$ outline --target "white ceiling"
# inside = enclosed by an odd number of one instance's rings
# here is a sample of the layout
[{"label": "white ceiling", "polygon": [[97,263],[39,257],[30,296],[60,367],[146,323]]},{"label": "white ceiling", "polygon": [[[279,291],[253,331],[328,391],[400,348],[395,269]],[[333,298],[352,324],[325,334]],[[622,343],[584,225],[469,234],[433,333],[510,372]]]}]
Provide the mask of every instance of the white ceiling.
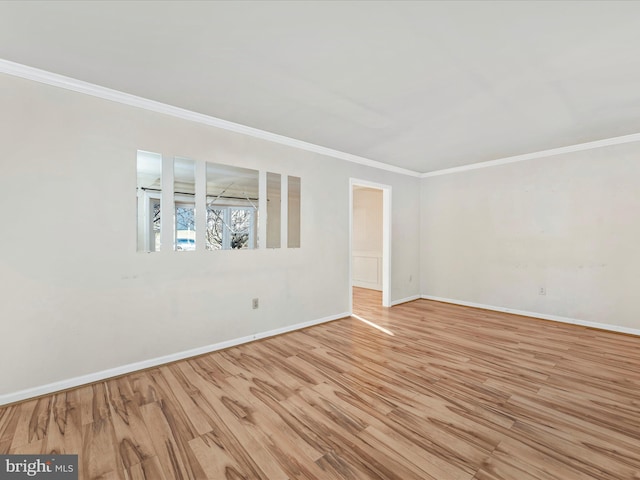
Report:
[{"label": "white ceiling", "polygon": [[640,2],[524,2],[402,2],[398,1],[190,2],[114,2],[0,1],[0,58],[16,62],[311,143],[419,172],[436,170],[640,132]]}]

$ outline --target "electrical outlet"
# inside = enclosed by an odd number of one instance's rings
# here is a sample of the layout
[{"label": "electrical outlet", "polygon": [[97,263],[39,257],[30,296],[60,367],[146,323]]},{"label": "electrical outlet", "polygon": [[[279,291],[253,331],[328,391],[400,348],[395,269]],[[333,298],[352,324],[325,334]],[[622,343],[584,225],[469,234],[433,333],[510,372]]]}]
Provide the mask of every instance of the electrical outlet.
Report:
[{"label": "electrical outlet", "polygon": [[258,309],[259,307],[259,300],[258,298],[254,298],[253,300],[252,298],[252,309]]},{"label": "electrical outlet", "polygon": [[546,289],[544,287],[540,287],[539,290],[539,295],[546,295]]},{"label": "electrical outlet", "polygon": [[412,275],[410,275],[409,278],[409,282],[412,282]]}]

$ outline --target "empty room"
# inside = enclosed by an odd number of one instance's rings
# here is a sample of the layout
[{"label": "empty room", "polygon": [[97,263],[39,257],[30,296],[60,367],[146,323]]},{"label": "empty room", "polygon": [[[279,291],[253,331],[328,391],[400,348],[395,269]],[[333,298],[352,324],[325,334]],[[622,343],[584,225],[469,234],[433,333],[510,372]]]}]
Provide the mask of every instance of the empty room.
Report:
[{"label": "empty room", "polygon": [[205,480],[383,479],[388,480],[640,480],[640,46],[640,1],[0,1],[0,473],[2,479]]}]

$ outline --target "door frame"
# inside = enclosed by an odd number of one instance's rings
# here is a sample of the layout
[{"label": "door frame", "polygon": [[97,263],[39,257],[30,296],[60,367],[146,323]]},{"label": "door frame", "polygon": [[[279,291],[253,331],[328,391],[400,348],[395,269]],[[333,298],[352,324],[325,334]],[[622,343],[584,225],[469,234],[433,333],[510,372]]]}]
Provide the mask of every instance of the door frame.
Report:
[{"label": "door frame", "polygon": [[391,307],[391,294],[390,290],[391,284],[391,227],[392,223],[391,216],[392,190],[392,186],[360,179],[350,178],[349,183],[349,280],[349,311],[353,313],[353,203],[353,197],[354,187],[359,186],[381,190],[383,194],[383,220],[382,218],[383,232],[382,261],[382,307]]}]

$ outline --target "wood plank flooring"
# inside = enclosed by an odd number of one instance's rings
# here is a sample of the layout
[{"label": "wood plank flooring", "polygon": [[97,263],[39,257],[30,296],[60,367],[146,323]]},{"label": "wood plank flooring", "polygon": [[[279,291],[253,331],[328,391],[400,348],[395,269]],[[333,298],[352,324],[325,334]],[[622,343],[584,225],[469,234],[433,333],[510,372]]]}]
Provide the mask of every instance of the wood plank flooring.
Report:
[{"label": "wood plank flooring", "polygon": [[421,300],[388,309],[380,308],[380,293],[354,288],[355,314],[384,329],[387,333],[352,317],[56,394],[0,408],[0,453],[78,453],[81,479],[253,479],[544,480],[601,479],[611,480],[640,479],[640,338],[511,315]]}]

